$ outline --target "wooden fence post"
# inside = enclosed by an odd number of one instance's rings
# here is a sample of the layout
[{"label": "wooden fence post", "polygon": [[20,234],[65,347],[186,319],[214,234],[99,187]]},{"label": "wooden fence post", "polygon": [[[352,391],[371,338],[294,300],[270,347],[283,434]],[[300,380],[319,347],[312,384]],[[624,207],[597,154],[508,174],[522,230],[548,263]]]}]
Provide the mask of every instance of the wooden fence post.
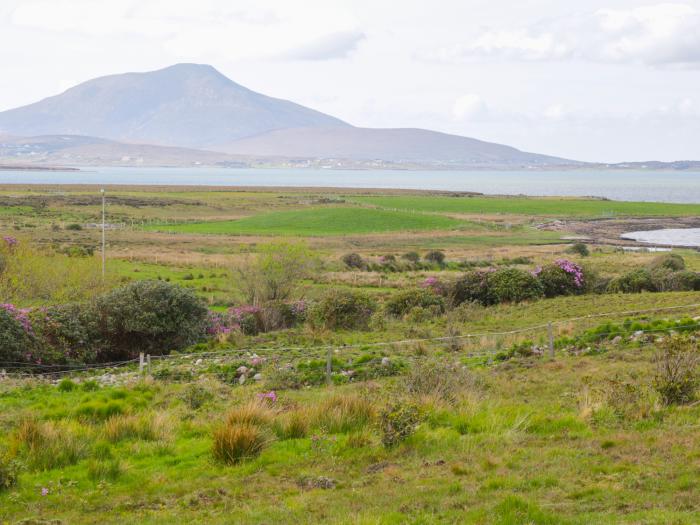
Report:
[{"label": "wooden fence post", "polygon": [[147,354],[146,359],[147,369],[149,376],[151,373],[151,355],[149,354]]},{"label": "wooden fence post", "polygon": [[326,382],[329,387],[332,383],[332,348],[329,347],[327,352],[326,373]]},{"label": "wooden fence post", "polygon": [[554,359],[554,340],[553,333],[552,324],[553,323],[549,322],[547,328],[548,332],[549,350],[550,358]]},{"label": "wooden fence post", "polygon": [[143,352],[140,352],[139,357],[139,372],[142,373],[143,373],[145,364],[145,357]]}]

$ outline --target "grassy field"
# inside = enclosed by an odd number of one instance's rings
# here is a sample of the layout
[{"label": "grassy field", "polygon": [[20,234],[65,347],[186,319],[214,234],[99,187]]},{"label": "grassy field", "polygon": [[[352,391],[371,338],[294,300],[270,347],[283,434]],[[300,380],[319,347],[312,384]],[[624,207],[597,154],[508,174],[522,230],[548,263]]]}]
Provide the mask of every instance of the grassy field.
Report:
[{"label": "grassy field", "polygon": [[186,233],[242,235],[317,236],[347,235],[403,231],[416,231],[450,229],[456,229],[462,224],[458,221],[440,216],[394,211],[346,207],[326,207],[322,208],[277,212],[257,215],[234,221],[226,221],[147,226],[151,230]]},{"label": "grassy field", "polygon": [[618,217],[631,216],[635,217],[652,216],[700,216],[700,205],[692,204],[679,204],[611,201],[595,199],[561,198],[537,198],[456,197],[390,196],[359,196],[351,197],[353,201],[387,209],[395,209],[466,214],[504,214],[538,216],[581,217]]},{"label": "grassy field", "polygon": [[[696,508],[700,497],[700,404],[666,406],[656,388],[656,358],[668,331],[637,334],[634,327],[619,338],[570,342],[607,322],[673,320],[700,317],[700,291],[583,294],[488,306],[469,302],[442,310],[418,306],[401,315],[387,314],[386,303],[404,291],[423,287],[430,278],[449,284],[471,269],[518,269],[527,273],[563,257],[583,265],[602,281],[656,264],[658,253],[622,251],[618,245],[616,223],[597,220],[602,217],[643,217],[644,227],[691,219],[700,212],[699,206],[550,198],[455,197],[399,192],[372,194],[342,190],[281,190],[124,187],[108,190],[107,277],[80,292],[89,299],[100,289],[142,280],[165,281],[191,289],[216,313],[247,303],[240,270],[275,243],[302,242],[314,259],[313,269],[295,283],[290,300],[316,303],[331,290],[359,292],[378,304],[375,313],[365,315],[366,326],[340,329],[305,320],[290,327],[212,337],[153,363],[141,374],[134,365],[54,376],[0,376],[0,523],[203,523],[323,523],[356,525],[469,523],[503,525],[700,523]],[[69,276],[79,283],[100,275],[100,198],[94,187],[34,188],[0,187],[0,231],[20,239],[15,258],[30,244],[37,251],[19,271],[9,290],[22,289],[19,306],[51,305],[57,296],[47,276]],[[595,231],[609,226],[611,235],[587,238],[589,256],[570,251],[579,234],[567,230],[571,217]],[[254,446],[229,463],[218,452],[232,430],[243,432]],[[677,249],[689,271],[700,271],[700,253]],[[347,267],[342,258],[355,252],[364,262],[360,268]],[[430,250],[442,250],[446,260],[435,264],[425,257]],[[548,355],[549,322],[557,351],[553,359]],[[563,219],[555,232],[541,227],[553,219]],[[18,473],[14,485],[4,487],[8,474]],[[331,386],[325,383],[330,346]],[[394,441],[397,427],[406,432]]]}]

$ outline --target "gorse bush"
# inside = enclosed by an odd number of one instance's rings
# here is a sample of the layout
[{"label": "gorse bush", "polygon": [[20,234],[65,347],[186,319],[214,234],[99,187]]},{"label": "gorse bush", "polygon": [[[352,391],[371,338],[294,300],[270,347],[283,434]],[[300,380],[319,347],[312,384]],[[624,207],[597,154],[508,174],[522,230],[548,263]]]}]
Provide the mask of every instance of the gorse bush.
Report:
[{"label": "gorse bush", "polygon": [[414,433],[421,419],[419,408],[414,403],[403,401],[399,401],[390,405],[383,410],[380,417],[380,426],[382,434],[382,442],[386,448],[394,447],[399,444]]},{"label": "gorse bush", "polygon": [[101,329],[101,337],[104,344],[103,352],[111,359],[131,358],[141,352],[158,355],[185,348],[201,339],[206,331],[208,311],[192,290],[161,281],[138,281],[115,290],[98,298],[95,305]]},{"label": "gorse bush", "polygon": [[366,329],[373,313],[377,307],[376,302],[362,292],[336,289],[331,289],[317,302],[312,311],[312,318],[315,323],[330,329]]},{"label": "gorse bush", "polygon": [[445,307],[445,302],[443,298],[435,294],[432,290],[423,288],[415,288],[396,293],[389,298],[385,304],[386,312],[390,315],[397,317],[405,315],[414,308],[418,307],[427,309],[435,306],[439,312],[443,312]]}]

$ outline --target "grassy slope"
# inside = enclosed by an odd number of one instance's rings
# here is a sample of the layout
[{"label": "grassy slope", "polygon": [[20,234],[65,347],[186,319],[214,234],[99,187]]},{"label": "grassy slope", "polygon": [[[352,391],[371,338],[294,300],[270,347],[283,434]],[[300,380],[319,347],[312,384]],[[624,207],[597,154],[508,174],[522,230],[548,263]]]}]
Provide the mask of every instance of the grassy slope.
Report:
[{"label": "grassy slope", "polygon": [[350,200],[383,208],[437,212],[476,214],[516,214],[520,215],[578,217],[643,216],[685,216],[700,215],[700,205],[692,204],[680,204],[610,201],[568,198],[518,198],[472,197],[468,198],[411,196],[376,196],[358,197],[352,196]]},{"label": "grassy slope", "polygon": [[[23,473],[18,488],[0,494],[0,519],[13,521],[22,518],[61,519],[68,523],[312,523],[397,524],[401,523],[586,524],[694,522],[700,474],[695,466],[700,438],[693,423],[700,415],[700,407],[666,409],[660,417],[627,424],[611,420],[591,420],[582,415],[578,402],[587,382],[601,382],[617,373],[647,378],[652,367],[650,350],[630,349],[597,356],[515,362],[478,372],[486,387],[468,391],[456,406],[428,400],[428,418],[414,437],[396,449],[386,450],[378,441],[378,430],[370,425],[360,435],[315,433],[319,436],[273,442],[259,458],[239,466],[225,467],[212,462],[210,429],[232,405],[255,396],[258,388],[215,386],[216,398],[196,411],[188,408],[177,398],[184,385],[157,382],[134,389],[108,388],[96,394],[57,391],[54,387],[5,388],[0,400],[0,436],[23,414],[75,421],[75,410],[96,397],[118,400],[136,414],[156,410],[174,419],[169,438],[161,441],[126,440],[110,445],[111,454],[121,460],[123,472],[115,481],[96,481],[88,478],[91,448],[81,462],[67,468]],[[395,379],[374,383],[370,390],[360,385],[337,388],[342,393],[365,391],[380,407],[397,395]],[[323,387],[281,394],[279,404],[311,406],[329,394]],[[306,487],[303,480],[320,476],[334,479],[338,486],[328,490]],[[100,441],[101,422],[82,421],[91,446]],[[50,494],[41,496],[43,486]]]},{"label": "grassy slope", "polygon": [[402,231],[415,231],[449,229],[457,229],[461,222],[445,217],[384,210],[372,210],[361,208],[337,207],[325,207],[312,209],[283,211],[257,215],[234,221],[222,221],[152,226],[147,229],[187,233],[244,235],[249,234],[321,236]]}]

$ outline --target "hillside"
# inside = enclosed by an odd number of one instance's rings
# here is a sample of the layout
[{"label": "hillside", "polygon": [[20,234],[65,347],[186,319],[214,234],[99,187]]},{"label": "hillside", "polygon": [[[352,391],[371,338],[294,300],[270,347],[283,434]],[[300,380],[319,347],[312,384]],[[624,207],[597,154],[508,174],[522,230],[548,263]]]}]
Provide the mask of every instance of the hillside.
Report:
[{"label": "hillside", "polygon": [[67,134],[101,137],[119,141],[145,143],[198,148],[279,128],[307,126],[348,126],[343,121],[291,102],[269,97],[252,91],[232,81],[208,65],[178,64],[153,72],[120,74],[97,78],[80,84],[60,94],[29,105],[0,113],[0,132],[25,136]]},{"label": "hillside", "polygon": [[354,127],[338,128],[303,128],[275,130],[259,135],[241,139],[212,148],[226,153],[260,156],[310,158],[331,158],[361,160],[377,159],[386,161],[427,163],[451,165],[480,165],[519,166],[576,165],[575,161],[524,152],[512,147],[465,137],[421,129],[378,129]]}]

